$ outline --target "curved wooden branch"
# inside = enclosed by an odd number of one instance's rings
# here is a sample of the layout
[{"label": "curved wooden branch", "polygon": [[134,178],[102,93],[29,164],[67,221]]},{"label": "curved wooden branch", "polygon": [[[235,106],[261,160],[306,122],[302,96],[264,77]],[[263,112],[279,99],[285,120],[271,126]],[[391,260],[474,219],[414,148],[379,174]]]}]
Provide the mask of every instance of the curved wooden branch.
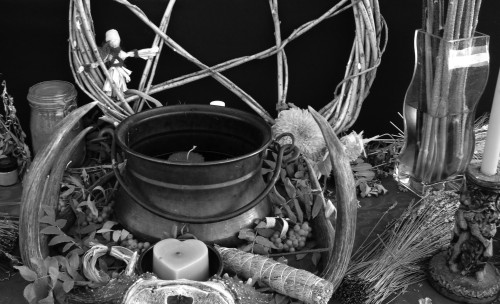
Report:
[{"label": "curved wooden branch", "polygon": [[[31,260],[33,258],[38,259],[42,259],[46,256],[48,251],[45,236],[40,234],[40,217],[43,213],[41,201],[43,199],[46,188],[46,182],[53,166],[56,160],[60,160],[62,151],[68,143],[71,135],[70,131],[86,113],[99,102],[95,101],[78,108],[63,119],[58,130],[43,149],[37,154],[32,164],[23,181],[23,191],[21,197],[20,222],[19,228],[20,250],[23,263],[35,271],[39,271]],[[68,149],[64,150],[66,155],[70,155],[73,144],[70,144]],[[76,142],[84,137],[76,138]],[[48,206],[53,209],[56,206]]]},{"label": "curved wooden branch", "polygon": [[356,224],[357,208],[358,202],[356,196],[355,183],[349,161],[344,151],[343,146],[330,125],[325,118],[309,106],[309,110],[318,124],[325,139],[329,152],[329,157],[332,164],[332,171],[335,182],[335,186],[337,201],[337,219],[335,233],[335,240],[333,250],[327,263],[327,267],[324,271],[324,278],[330,280],[334,287],[334,291],[339,286],[347,270],[348,263],[349,263],[354,243]]}]

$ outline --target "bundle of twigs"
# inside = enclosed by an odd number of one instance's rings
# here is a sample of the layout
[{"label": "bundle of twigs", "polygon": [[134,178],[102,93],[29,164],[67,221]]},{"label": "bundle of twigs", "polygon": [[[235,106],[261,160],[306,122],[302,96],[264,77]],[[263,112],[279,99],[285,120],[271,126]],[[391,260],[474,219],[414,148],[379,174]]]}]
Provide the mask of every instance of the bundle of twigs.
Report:
[{"label": "bundle of twigs", "polygon": [[[262,59],[275,55],[277,56],[277,83],[278,93],[277,110],[287,108],[288,68],[285,46],[323,21],[351,8],[354,14],[356,33],[344,77],[335,90],[335,98],[319,111],[328,120],[337,134],[352,126],[359,114],[363,101],[367,96],[374,79],[386,44],[387,34],[385,22],[380,13],[378,0],[341,0],[321,16],[302,25],[295,30],[284,40],[281,36],[277,0],[269,0],[274,27],[276,45],[255,54],[232,59],[213,66],[207,66],[191,54],[166,34],[173,9],[176,0],[169,1],[159,27],[150,21],[143,11],[126,0],[114,0],[127,8],[156,33],[152,46],[159,48],[160,52],[156,57],[147,61],[137,90],[129,90],[123,94],[112,84],[114,92],[118,94],[118,99],[107,96],[102,89],[104,82],[110,76],[99,53],[95,37],[95,31],[91,13],[90,0],[71,0],[69,13],[70,51],[70,62],[74,77],[80,88],[94,100],[98,100],[107,120],[117,122],[142,109],[146,100],[153,99],[150,95],[210,76],[234,93],[269,123],[273,123],[274,119],[254,98],[221,73],[232,68],[257,59]],[[185,75],[153,85],[153,79],[158,66],[161,50],[164,44],[200,68],[199,71]],[[78,73],[79,67],[98,62],[99,68],[87,72]]]},{"label": "bundle of twigs", "polygon": [[[366,291],[364,303],[382,303],[386,300],[404,292],[409,285],[425,280],[426,272],[425,262],[439,250],[449,245],[454,222],[454,215],[459,205],[458,194],[452,191],[431,192],[417,202],[412,202],[400,217],[390,223],[384,231],[375,237],[370,234],[353,256],[346,277],[356,284],[361,284]],[[348,303],[359,303],[354,301]]]},{"label": "bundle of twigs", "polygon": [[225,269],[233,272],[245,279],[255,279],[267,285],[273,290],[305,302],[306,303],[316,304],[327,303],[333,292],[333,286],[330,282],[319,277],[305,270],[294,268],[264,256],[245,252],[234,248],[228,248],[217,246],[216,247],[222,258]]}]

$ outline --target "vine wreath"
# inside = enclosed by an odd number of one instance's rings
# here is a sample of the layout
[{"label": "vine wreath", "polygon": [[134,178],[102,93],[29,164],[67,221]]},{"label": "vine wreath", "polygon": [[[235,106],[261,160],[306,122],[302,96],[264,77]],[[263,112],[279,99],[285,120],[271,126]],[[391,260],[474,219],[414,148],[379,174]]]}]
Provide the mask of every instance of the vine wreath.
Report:
[{"label": "vine wreath", "polygon": [[[378,0],[341,0],[318,18],[305,23],[298,27],[286,38],[282,40],[278,10],[278,0],[269,0],[271,15],[273,20],[276,45],[257,53],[233,59],[211,66],[206,65],[192,55],[167,35],[167,30],[176,0],[169,0],[159,27],[150,21],[141,9],[126,0],[114,0],[127,8],[156,33],[152,46],[159,49],[158,55],[147,61],[138,88],[127,90],[124,95],[111,80],[111,86],[117,97],[113,98],[105,94],[102,89],[106,79],[112,79],[98,51],[91,13],[90,0],[71,0],[69,11],[69,55],[71,70],[78,86],[92,99],[99,101],[99,105],[104,114],[104,119],[115,124],[132,114],[142,110],[147,101],[159,106],[160,102],[150,95],[210,76],[235,94],[270,124],[274,123],[273,117],[251,96],[229,79],[220,73],[224,71],[251,61],[277,55],[277,83],[278,97],[276,108],[279,111],[287,108],[288,68],[285,46],[323,21],[352,7],[355,24],[355,36],[343,80],[336,86],[333,99],[317,112],[326,118],[337,134],[349,129],[357,119],[363,102],[368,95],[387,42],[387,26],[380,12]],[[188,74],[156,84],[153,81],[160,57],[161,51],[164,44],[200,68],[197,72]],[[79,67],[98,62],[98,68],[78,73]]]}]

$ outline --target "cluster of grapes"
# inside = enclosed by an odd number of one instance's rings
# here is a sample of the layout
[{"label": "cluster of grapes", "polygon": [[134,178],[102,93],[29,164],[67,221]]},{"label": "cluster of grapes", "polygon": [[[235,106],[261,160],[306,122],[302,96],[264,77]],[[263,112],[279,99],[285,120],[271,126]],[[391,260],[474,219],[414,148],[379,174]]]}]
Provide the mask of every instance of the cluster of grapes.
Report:
[{"label": "cluster of grapes", "polygon": [[84,220],[79,224],[83,227],[84,227],[91,223],[95,223],[100,224],[105,222],[109,220],[111,220],[112,214],[113,216],[115,201],[113,200],[108,203],[108,204],[103,206],[96,216],[94,215],[89,208],[86,208],[85,212],[86,216]]},{"label": "cluster of grapes", "polygon": [[271,240],[278,249],[276,250],[279,252],[285,251],[286,252],[294,252],[301,249],[305,247],[306,241],[312,237],[312,228],[310,227],[308,222],[304,222],[301,224],[298,223],[292,227],[294,228],[288,231],[286,236],[281,239],[280,234],[277,230],[270,238],[270,242]]},{"label": "cluster of grapes", "polygon": [[141,242],[134,238],[133,234],[128,234],[126,240],[121,241],[120,246],[127,248],[133,251],[138,251],[140,255],[142,253],[150,247],[152,245],[148,242]]}]

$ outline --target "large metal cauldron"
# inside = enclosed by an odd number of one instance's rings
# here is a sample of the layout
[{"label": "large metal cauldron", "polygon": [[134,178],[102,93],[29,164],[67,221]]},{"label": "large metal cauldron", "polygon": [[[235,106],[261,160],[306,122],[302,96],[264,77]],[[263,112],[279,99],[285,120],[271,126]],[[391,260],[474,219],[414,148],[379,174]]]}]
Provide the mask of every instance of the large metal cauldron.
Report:
[{"label": "large metal cauldron", "polygon": [[[121,186],[117,193],[116,214],[120,223],[136,236],[144,239],[157,240],[177,230],[191,233],[205,242],[231,246],[237,244],[237,234],[240,229],[251,225],[254,219],[267,216],[270,212],[270,204],[265,193],[273,186],[265,184],[261,175],[261,166],[268,147],[272,140],[270,127],[265,121],[254,115],[234,109],[204,105],[176,105],[149,110],[132,115],[120,123],[116,129],[115,136],[116,142],[123,152],[126,164],[119,177]],[[200,153],[205,159],[203,163],[177,162],[167,160],[172,153],[189,151],[196,145],[194,152]]]}]

